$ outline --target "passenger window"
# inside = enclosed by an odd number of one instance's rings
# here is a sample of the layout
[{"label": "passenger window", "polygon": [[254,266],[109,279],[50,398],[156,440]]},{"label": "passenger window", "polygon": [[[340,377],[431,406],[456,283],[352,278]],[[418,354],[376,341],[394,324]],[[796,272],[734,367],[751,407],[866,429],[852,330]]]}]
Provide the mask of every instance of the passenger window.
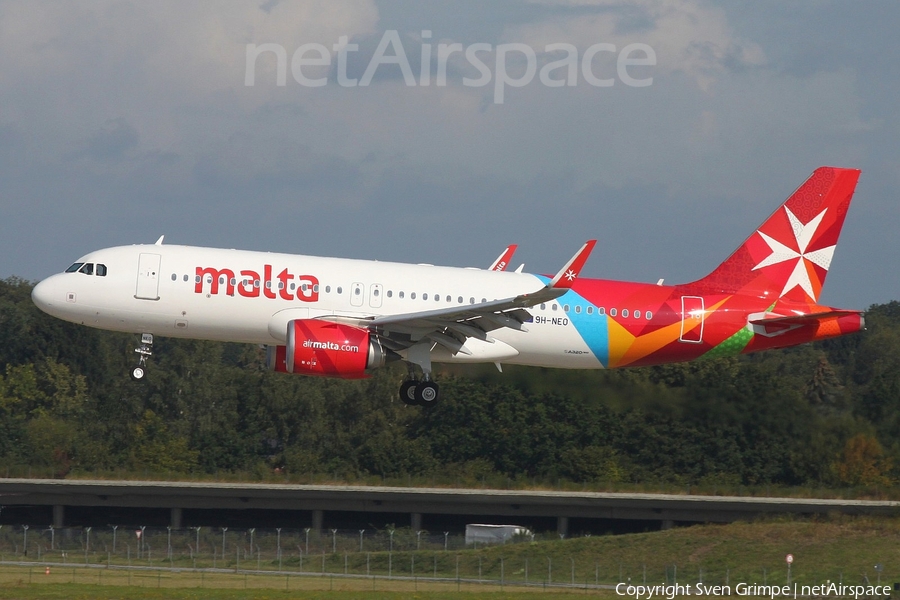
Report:
[{"label": "passenger window", "polygon": [[84,263],[75,263],[65,270],[66,273],[71,273],[76,272],[81,268]]},{"label": "passenger window", "polygon": [[622,312],[622,316],[626,318],[629,316],[629,310],[627,309],[623,309]]},{"label": "passenger window", "polygon": [[79,272],[87,275],[93,275],[93,267],[94,267],[93,263],[85,263],[79,270]]},{"label": "passenger window", "polygon": [[470,297],[469,303],[472,304],[476,303],[475,302],[475,298],[474,297]]},{"label": "passenger window", "polygon": [[224,285],[226,281],[225,277],[224,276],[220,276],[219,279],[219,283],[220,285]]},{"label": "passenger window", "polygon": [[458,303],[461,304],[463,303],[463,298],[464,297],[460,296],[458,298]]},{"label": "passenger window", "polygon": [[636,319],[640,319],[641,317],[641,311],[637,310],[635,310],[633,314]]},{"label": "passenger window", "polygon": [[606,314],[605,307],[598,307],[598,314],[602,316]]},{"label": "passenger window", "polygon": [[581,312],[581,307],[580,305],[576,305],[575,308],[575,312],[576,314],[580,314]]},{"label": "passenger window", "polygon": [[646,311],[645,313],[645,317],[647,320],[651,320],[652,318],[652,312],[650,311]]},{"label": "passenger window", "polygon": [[373,296],[377,297],[380,295],[378,287],[373,290]]},{"label": "passenger window", "polygon": [[342,292],[342,287],[340,286],[339,285],[336,289],[336,293],[339,294],[343,293]]},{"label": "passenger window", "polygon": [[330,285],[326,285],[325,290],[325,294],[330,293],[331,290]]},{"label": "passenger window", "polygon": [[171,276],[171,280],[174,281],[178,280],[177,279],[177,275],[173,273]]},{"label": "passenger window", "polygon": [[319,284],[314,284],[313,287],[313,291],[314,293],[318,293],[319,291]]},{"label": "passenger window", "polygon": [[404,291],[400,291],[398,295],[400,299],[403,299],[405,295]]},{"label": "passenger window", "polygon": [[[183,280],[184,282],[188,282],[189,281],[189,277],[186,273],[184,276],[183,274]],[[105,268],[104,269],[105,271]]]},{"label": "passenger window", "polygon": [[428,295],[427,293],[423,293],[422,298],[423,300],[427,300],[428,299]]},{"label": "passenger window", "polygon": [[107,269],[106,265],[97,263],[96,268],[96,275],[98,276],[105,277],[107,274]]},{"label": "passenger window", "polygon": [[410,294],[410,298],[414,300],[416,298],[416,294],[417,293],[413,292]]},{"label": "passenger window", "polygon": [[615,308],[611,308],[609,312],[610,316],[615,317],[617,314],[617,309]]},{"label": "passenger window", "polygon": [[554,304],[552,306],[551,304],[552,311],[557,311],[558,309],[558,305]]},{"label": "passenger window", "polygon": [[592,313],[593,315],[593,308],[592,306],[588,306],[586,310],[587,310],[587,314],[591,315]]},{"label": "passenger window", "polygon": [[392,290],[388,290],[387,293],[387,297],[390,298],[392,297]]},{"label": "passenger window", "polygon": [[357,286],[354,290],[354,295],[359,296],[361,292],[361,289],[358,287]]},{"label": "passenger window", "polygon": [[540,310],[544,310],[546,309],[546,305],[547,304],[543,303],[541,304],[540,305]]},{"label": "passenger window", "polygon": [[441,295],[437,294],[435,296],[435,301],[440,301],[440,296]]},{"label": "passenger window", "polygon": [[569,312],[569,306],[567,303],[563,308],[564,312]]}]

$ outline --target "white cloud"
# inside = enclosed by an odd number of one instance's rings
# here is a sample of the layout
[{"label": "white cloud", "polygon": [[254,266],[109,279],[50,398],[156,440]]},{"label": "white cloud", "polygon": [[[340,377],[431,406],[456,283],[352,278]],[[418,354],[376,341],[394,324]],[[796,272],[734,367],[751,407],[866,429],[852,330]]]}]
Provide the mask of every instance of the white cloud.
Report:
[{"label": "white cloud", "polygon": [[[341,35],[354,35],[371,32],[379,17],[373,2],[329,0],[276,3],[268,12],[255,3],[236,0],[211,4],[170,0],[142,3],[125,3],[109,0],[86,3],[62,3],[27,0],[0,3],[0,100],[0,123],[19,123],[40,130],[40,122],[49,118],[57,121],[53,136],[42,140],[50,146],[88,135],[110,119],[124,118],[137,128],[146,146],[174,148],[182,144],[184,132],[180,112],[191,107],[208,106],[213,113],[230,100],[239,102],[246,111],[269,101],[278,91],[262,86],[253,94],[243,93],[246,44],[276,42],[290,49],[309,41],[331,41]],[[273,66],[261,59],[260,72]]]}]

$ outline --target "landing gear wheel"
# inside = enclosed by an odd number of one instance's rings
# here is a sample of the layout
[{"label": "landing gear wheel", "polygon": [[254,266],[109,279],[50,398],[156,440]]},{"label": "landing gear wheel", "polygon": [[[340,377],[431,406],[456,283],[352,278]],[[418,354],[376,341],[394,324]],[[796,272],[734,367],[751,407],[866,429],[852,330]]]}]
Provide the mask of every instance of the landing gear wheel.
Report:
[{"label": "landing gear wheel", "polygon": [[134,350],[138,357],[138,364],[131,370],[131,378],[135,381],[140,381],[144,379],[146,372],[147,359],[152,355],[152,350],[153,338],[152,334],[144,333],[141,337],[140,347]]},{"label": "landing gear wheel", "polygon": [[418,383],[416,380],[407,380],[402,383],[399,392],[400,399],[404,404],[412,406],[417,405],[420,403],[416,399],[416,391]]},{"label": "landing gear wheel", "polygon": [[419,382],[415,389],[415,397],[418,404],[424,407],[431,407],[437,404],[439,400],[439,389],[437,384],[432,381],[425,381],[423,382]]}]

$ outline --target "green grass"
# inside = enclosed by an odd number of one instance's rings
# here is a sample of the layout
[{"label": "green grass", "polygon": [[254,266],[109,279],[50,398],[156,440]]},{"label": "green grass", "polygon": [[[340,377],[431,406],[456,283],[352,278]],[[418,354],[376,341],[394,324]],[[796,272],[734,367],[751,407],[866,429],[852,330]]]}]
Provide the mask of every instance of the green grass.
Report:
[{"label": "green grass", "polygon": [[900,518],[860,518],[835,516],[818,520],[787,519],[764,522],[696,526],[649,533],[584,538],[544,543],[530,547],[523,545],[496,547],[480,551],[485,576],[496,576],[499,570],[499,557],[504,557],[507,578],[520,568],[528,556],[534,573],[542,578],[547,576],[548,557],[554,566],[554,581],[571,581],[571,566],[574,559],[577,582],[615,583],[621,581],[643,582],[645,571],[647,583],[672,582],[676,572],[679,583],[696,582],[701,575],[704,582],[734,584],[739,581],[775,584],[784,584],[787,578],[786,554],[794,554],[791,580],[809,584],[841,580],[845,583],[860,583],[867,576],[873,585],[878,577],[873,565],[882,564],[881,582],[900,582]]},{"label": "green grass", "polygon": [[[369,571],[378,577],[366,577],[366,553],[346,554],[346,572],[357,577],[343,578],[345,555],[326,555],[326,574],[321,576],[321,555],[307,557],[303,575],[286,559],[282,567],[292,575],[155,570],[133,570],[53,564],[50,575],[44,575],[44,567],[0,566],[0,598],[409,598],[447,598],[459,595],[499,598],[570,596],[574,593],[614,597],[614,593],[583,589],[585,584],[642,583],[696,583],[701,576],[705,584],[748,583],[783,585],[787,581],[786,553],[795,557],[791,572],[792,581],[807,585],[841,581],[846,584],[876,583],[875,564],[883,564],[880,582],[887,585],[900,580],[900,518],[880,518],[835,516],[816,520],[789,519],[678,528],[660,532],[517,544],[456,552],[394,552],[390,558],[392,579],[387,578],[388,553],[369,553]],[[570,584],[574,579],[580,590],[544,590],[543,583]],[[439,582],[426,581],[433,575],[436,560]],[[241,562],[241,568],[256,568],[256,561]],[[414,564],[419,581],[408,579]],[[173,565],[184,568],[187,561],[175,560]],[[158,567],[168,567],[168,561],[153,563]],[[263,568],[274,569],[277,565],[262,563]],[[457,559],[461,582],[456,581]],[[525,589],[526,567],[529,587]],[[500,586],[501,569],[504,586]]]},{"label": "green grass", "polygon": [[[48,576],[39,570],[25,567],[0,567],[0,598],[5,599],[134,599],[252,599],[256,600],[288,598],[313,599],[365,599],[370,600],[416,598],[440,600],[447,598],[472,597],[502,600],[533,597],[534,593],[540,593],[541,599],[570,598],[573,593],[585,594],[585,590],[547,590],[541,587],[515,590],[502,589],[499,585],[415,582],[411,581],[299,577],[258,576],[239,574],[211,574],[202,579],[195,573],[132,573],[130,579],[126,572],[110,572],[100,579],[98,573],[60,569]],[[591,595],[609,595],[608,591],[591,591]]]}]

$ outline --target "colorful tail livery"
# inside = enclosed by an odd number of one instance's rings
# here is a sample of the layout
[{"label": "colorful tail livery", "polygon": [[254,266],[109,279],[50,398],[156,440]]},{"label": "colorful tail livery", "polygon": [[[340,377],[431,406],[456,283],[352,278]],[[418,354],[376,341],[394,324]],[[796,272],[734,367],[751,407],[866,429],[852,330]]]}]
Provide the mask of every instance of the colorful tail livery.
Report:
[{"label": "colorful tail livery", "polygon": [[[601,281],[579,281],[574,288],[588,301],[600,302],[601,297],[609,307],[606,312],[615,318],[609,320],[606,339],[595,339],[594,352],[606,367],[639,366],[722,356],[793,345],[858,331],[865,325],[860,311],[839,310],[818,305],[818,299],[861,171],[822,166],[725,261],[706,277],[691,283],[668,287]],[[646,319],[648,306],[655,318]],[[645,319],[635,318],[635,311]]]},{"label": "colorful tail livery", "polygon": [[777,297],[804,302],[817,302],[860,174],[858,170],[823,167],[816,170],[754,234],[711,274],[692,285],[697,291],[710,292],[726,291],[740,294],[757,295],[777,293]]},{"label": "colorful tail livery", "polygon": [[397,359],[408,363],[409,378],[401,385],[400,399],[409,404],[432,405],[438,400],[438,386],[431,378],[432,363],[502,363],[567,368],[606,368],[640,366],[717,357],[795,345],[859,331],[864,323],[861,311],[822,306],[818,302],[860,171],[822,166],[724,262],[703,279],[675,286],[581,278],[580,273],[596,243],[589,240],[553,277],[506,271],[516,246],[509,246],[488,270],[391,263],[170,245],[156,244],[102,249],[84,256],[64,272],[36,285],[32,298],[43,311],[60,318],[100,328],[142,334],[133,378],[143,379],[154,335],[267,344],[270,368],[283,373],[356,378]]}]

